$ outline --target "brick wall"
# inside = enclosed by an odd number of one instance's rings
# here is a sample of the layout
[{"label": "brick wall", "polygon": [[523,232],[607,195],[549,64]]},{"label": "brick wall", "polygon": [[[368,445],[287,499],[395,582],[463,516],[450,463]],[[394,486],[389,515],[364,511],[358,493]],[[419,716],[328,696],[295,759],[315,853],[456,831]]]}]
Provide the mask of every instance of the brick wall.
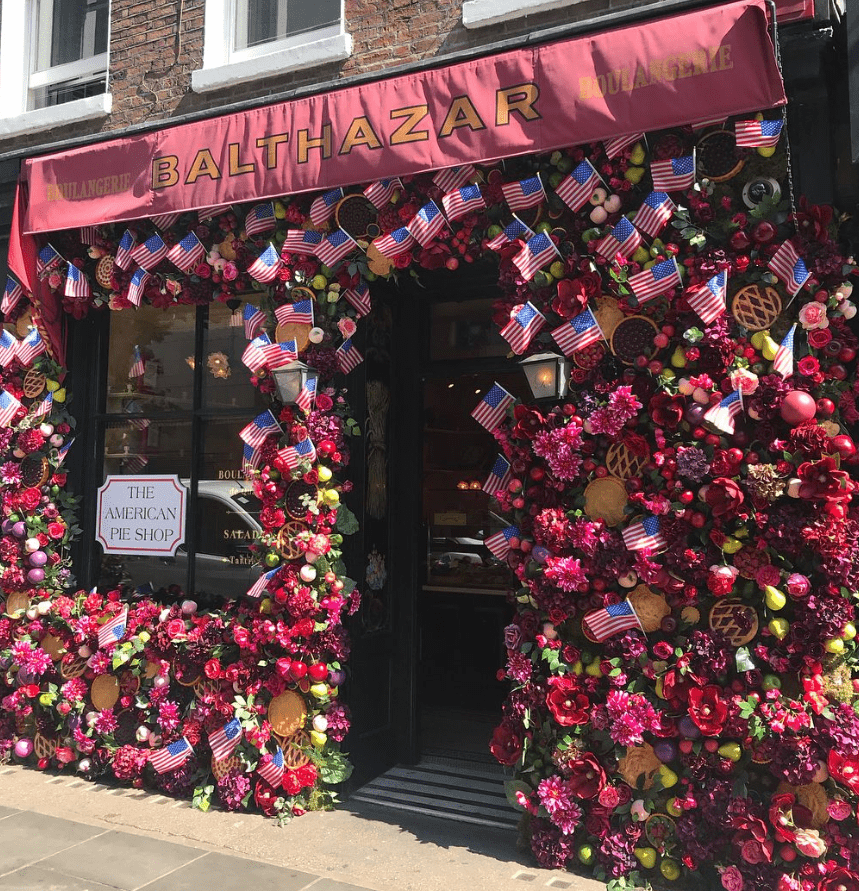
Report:
[{"label": "brick wall", "polygon": [[343,63],[321,67],[200,95],[190,91],[191,73],[201,66],[203,46],[203,0],[113,0],[111,12],[110,87],[113,97],[113,114],[102,121],[82,123],[0,142],[0,154],[32,147],[37,150],[76,136],[118,130],[132,125],[166,121],[173,117],[205,109],[217,110],[231,103],[273,96],[291,89],[311,85],[324,89],[344,77],[370,72],[378,72],[411,62],[428,60],[469,47],[476,47],[566,22],[598,15],[611,9],[653,4],[653,0],[583,0],[566,9],[477,30],[467,30],[461,24],[461,0],[346,0],[346,26],[353,39],[353,55]]}]

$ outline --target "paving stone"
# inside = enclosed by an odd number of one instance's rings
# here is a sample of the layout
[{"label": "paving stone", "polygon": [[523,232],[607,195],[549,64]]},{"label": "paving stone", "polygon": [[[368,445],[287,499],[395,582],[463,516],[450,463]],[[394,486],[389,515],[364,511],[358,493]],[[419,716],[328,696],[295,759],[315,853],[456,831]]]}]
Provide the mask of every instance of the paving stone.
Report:
[{"label": "paving stone", "polygon": [[64,848],[81,843],[103,832],[103,829],[54,817],[46,816],[30,812],[21,812],[3,820],[2,835],[3,842],[0,846],[0,874],[6,873],[56,853]]},{"label": "paving stone", "polygon": [[[218,891],[246,891],[249,887],[257,891],[300,891],[317,880],[317,876],[295,870],[210,852],[204,857],[179,869],[172,873],[145,886],[141,891],[198,891],[202,888],[213,888],[215,878]],[[314,884],[313,889],[319,888],[319,884]],[[342,886],[346,889],[352,886]]]},{"label": "paving stone", "polygon": [[0,806],[0,820],[13,814],[20,813],[18,810],[4,806]]},{"label": "paving stone", "polygon": [[67,875],[105,884],[129,891],[151,882],[200,856],[201,850],[168,842],[111,830],[68,851],[63,851],[43,861],[41,865]]},{"label": "paving stone", "polygon": [[55,871],[37,866],[29,866],[0,877],[0,891],[117,891],[114,887],[100,884],[73,876],[67,876]]},{"label": "paving stone", "polygon": [[364,887],[337,881],[331,879],[323,878],[313,885],[309,891],[368,891]]}]

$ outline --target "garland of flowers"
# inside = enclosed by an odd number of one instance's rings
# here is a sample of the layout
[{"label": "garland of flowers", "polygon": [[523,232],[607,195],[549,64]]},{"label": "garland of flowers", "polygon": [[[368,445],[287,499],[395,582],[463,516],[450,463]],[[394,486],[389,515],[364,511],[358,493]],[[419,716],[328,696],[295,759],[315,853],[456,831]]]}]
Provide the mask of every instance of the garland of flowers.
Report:
[{"label": "garland of flowers", "polygon": [[[501,293],[494,319],[520,355],[564,343],[571,322],[592,311],[600,335],[574,353],[570,395],[554,408],[515,405],[505,422],[489,423],[510,466],[494,494],[511,523],[497,551],[518,578],[515,618],[506,633],[511,691],[491,751],[516,772],[509,797],[524,813],[532,849],[543,866],[588,865],[615,890],[693,873],[714,888],[820,891],[859,888],[859,721],[856,710],[856,614],[859,520],[852,498],[856,447],[844,426],[859,421],[858,386],[848,369],[857,352],[849,278],[856,270],[837,248],[832,209],[801,205],[794,214],[781,195],[787,162],[780,148],[737,149],[730,130],[684,129],[368,186],[378,237],[357,239],[331,267],[293,247],[303,230],[311,246],[339,229],[329,221],[336,195],[286,197],[243,216],[230,209],[208,218],[185,213],[160,233],[168,248],[192,231],[205,249],[189,273],[154,273],[142,284],[143,299],[156,306],[232,299],[256,286],[270,315],[300,286],[312,289],[320,329],[303,357],[329,381],[344,365],[335,338],[349,340],[366,311],[363,282],[402,270],[455,268],[497,252]],[[281,560],[275,549],[287,493],[273,438],[265,444],[254,486],[265,502],[262,562],[279,567],[262,603],[232,604],[221,613],[143,603],[128,610],[129,633],[110,658],[94,650],[98,626],[122,607],[114,594],[65,596],[57,587],[29,590],[39,605],[0,624],[5,673],[3,740],[26,758],[31,729],[61,739],[53,759],[139,782],[144,778],[205,799],[206,736],[234,715],[244,725],[239,764],[217,785],[226,807],[254,800],[264,812],[294,812],[346,771],[336,746],[348,726],[335,688],[348,647],[339,625],[350,588],[339,562],[336,498],[324,499],[303,544],[315,561]],[[311,754],[321,775],[329,757],[336,768],[328,777],[295,776],[283,796],[258,776],[270,734],[267,703],[288,688],[309,700],[308,723],[328,731]],[[309,435],[317,445],[318,465],[290,472],[315,486],[344,465],[343,422],[333,400],[305,418],[289,406],[278,413],[290,445]],[[48,628],[86,663],[87,676],[119,672],[119,709],[92,713],[85,681],[60,683],[43,645]],[[46,272],[69,313],[80,318],[96,305],[120,309],[136,301],[133,273],[113,266],[108,287],[69,289],[60,263]],[[99,227],[87,257],[75,232],[57,238],[55,252],[90,277],[103,257],[115,255],[125,227]],[[156,778],[146,766],[151,741],[158,737],[190,741],[195,761]],[[657,175],[679,175],[697,145],[698,175],[672,185],[668,204],[653,187]],[[216,684],[191,698],[179,689],[189,663]],[[8,521],[20,508],[21,490],[6,462],[3,509]],[[294,664],[323,663],[329,684],[303,685]],[[784,255],[803,260],[809,276],[785,286]],[[21,565],[25,551],[4,541],[4,574]],[[527,303],[543,319],[517,335],[514,324]],[[246,235],[251,215],[272,219],[262,233]],[[261,368],[255,385],[273,395],[272,377]],[[137,244],[154,228],[145,221],[130,232]],[[545,192],[527,203],[535,175]],[[510,224],[521,191],[521,221]]]}]

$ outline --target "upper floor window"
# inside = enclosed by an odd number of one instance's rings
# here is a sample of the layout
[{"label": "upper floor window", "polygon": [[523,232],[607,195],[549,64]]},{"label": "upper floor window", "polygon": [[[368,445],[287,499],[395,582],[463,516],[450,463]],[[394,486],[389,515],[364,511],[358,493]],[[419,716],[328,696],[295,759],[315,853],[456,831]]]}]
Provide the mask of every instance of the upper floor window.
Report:
[{"label": "upper floor window", "polygon": [[3,4],[0,24],[0,82],[3,86],[4,113],[0,121],[0,138],[61,127],[76,122],[105,116],[111,112],[111,97],[108,91],[108,56],[110,25],[110,0],[19,0]]},{"label": "upper floor window", "polygon": [[352,41],[344,26],[343,0],[205,0],[203,67],[192,73],[192,89],[198,92],[219,89],[265,77],[342,61],[351,55]]}]

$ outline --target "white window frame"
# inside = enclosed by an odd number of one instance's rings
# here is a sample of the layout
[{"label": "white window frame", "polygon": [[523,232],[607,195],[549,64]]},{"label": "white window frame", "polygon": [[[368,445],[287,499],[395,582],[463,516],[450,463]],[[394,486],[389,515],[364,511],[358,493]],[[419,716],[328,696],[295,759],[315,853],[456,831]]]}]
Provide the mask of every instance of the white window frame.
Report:
[{"label": "white window frame", "polygon": [[31,109],[31,92],[35,89],[72,79],[86,77],[108,71],[109,51],[89,58],[36,71],[37,49],[36,0],[16,0],[4,4],[0,29],[0,83],[2,83],[5,114],[0,120],[0,138],[38,132],[82,121],[98,119],[110,115],[112,108],[112,96],[109,92],[40,109]]},{"label": "white window frame", "polygon": [[235,48],[237,0],[205,0],[203,63],[201,68],[192,72],[191,90],[200,93],[249,82],[268,76],[276,75],[343,61],[352,54],[352,36],[345,31],[344,5],[342,0],[340,20],[338,24],[240,49]]},{"label": "white window frame", "polygon": [[541,13],[561,9],[579,4],[585,0],[464,0],[462,7],[462,24],[467,29],[476,29]]}]

